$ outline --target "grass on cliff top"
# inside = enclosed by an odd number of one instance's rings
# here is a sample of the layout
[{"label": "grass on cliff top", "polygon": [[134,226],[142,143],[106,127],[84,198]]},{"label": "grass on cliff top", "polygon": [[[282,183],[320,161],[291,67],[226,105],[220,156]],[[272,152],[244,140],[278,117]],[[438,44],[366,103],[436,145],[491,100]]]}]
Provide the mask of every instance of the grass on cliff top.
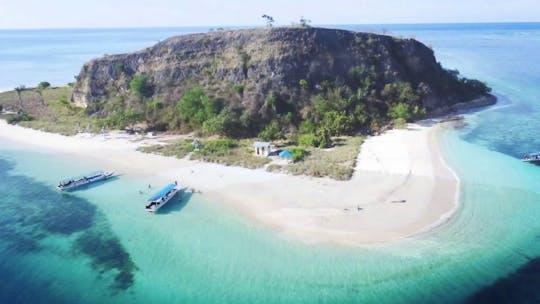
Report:
[{"label": "grass on cliff top", "polygon": [[[11,91],[0,93],[0,105],[6,110],[16,112],[21,111],[30,116],[32,120],[19,121],[18,124],[25,127],[65,135],[75,135],[82,128],[86,128],[87,125],[94,126],[94,120],[88,117],[82,108],[75,107],[69,102],[72,92],[72,87],[53,87],[42,90],[41,93],[35,89],[26,89],[21,92],[21,101],[15,91]],[[9,119],[9,116],[5,118]]]},{"label": "grass on cliff top", "polygon": [[[296,175],[302,174],[317,177],[329,177],[338,180],[349,180],[354,172],[357,157],[362,143],[364,139],[363,137],[342,137],[334,139],[335,146],[329,149],[307,148],[309,154],[301,161],[290,164],[281,168],[284,171]],[[278,168],[272,168],[273,171]]]},{"label": "grass on cliff top", "polygon": [[190,153],[190,160],[197,160],[221,164],[229,166],[238,166],[252,169],[261,168],[271,160],[268,158],[264,158],[253,156],[252,140],[214,139],[200,140],[200,149],[194,152],[193,140],[185,140],[173,141],[165,145],[155,145],[139,148],[140,152],[151,153],[166,156],[174,156],[178,158],[184,158]]}]

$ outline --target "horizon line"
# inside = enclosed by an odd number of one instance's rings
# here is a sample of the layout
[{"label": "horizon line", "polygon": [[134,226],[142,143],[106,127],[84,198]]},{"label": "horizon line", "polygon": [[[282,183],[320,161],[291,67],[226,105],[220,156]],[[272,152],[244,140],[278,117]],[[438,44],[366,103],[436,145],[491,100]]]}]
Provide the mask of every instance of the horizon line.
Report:
[{"label": "horizon line", "polygon": [[[182,26],[178,25],[172,25],[170,26],[115,26],[107,27],[109,26],[97,27],[54,27],[32,28],[0,28],[0,31],[35,30],[99,30],[144,29],[162,29],[185,28],[207,28],[211,29],[224,28],[224,29],[231,28],[260,28],[267,27],[264,25],[186,25]],[[385,26],[383,25],[392,26],[402,26],[425,25],[478,25],[483,24],[487,25],[518,24],[540,24],[540,21],[489,21],[487,22],[431,22],[409,23],[350,23],[330,24],[332,23],[324,24],[314,24],[310,26],[312,27],[341,26]],[[275,28],[291,26],[295,24],[281,24],[279,25],[274,25]]]}]

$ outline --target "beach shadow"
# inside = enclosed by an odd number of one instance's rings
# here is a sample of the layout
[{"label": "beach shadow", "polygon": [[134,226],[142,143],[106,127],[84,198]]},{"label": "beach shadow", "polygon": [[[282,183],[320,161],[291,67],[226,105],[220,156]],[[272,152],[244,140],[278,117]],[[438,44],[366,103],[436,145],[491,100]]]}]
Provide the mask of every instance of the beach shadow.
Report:
[{"label": "beach shadow", "polygon": [[157,214],[167,214],[180,212],[187,206],[193,195],[193,193],[191,192],[184,192],[188,189],[183,189],[177,193],[168,203],[159,209],[156,213]]}]

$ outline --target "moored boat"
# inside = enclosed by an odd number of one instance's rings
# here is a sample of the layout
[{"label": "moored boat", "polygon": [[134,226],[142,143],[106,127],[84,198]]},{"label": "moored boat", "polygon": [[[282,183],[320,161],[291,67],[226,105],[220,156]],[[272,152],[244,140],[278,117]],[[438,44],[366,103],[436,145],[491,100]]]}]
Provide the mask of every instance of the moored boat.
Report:
[{"label": "moored boat", "polygon": [[105,180],[113,176],[115,172],[103,171],[96,171],[88,174],[83,175],[62,180],[57,186],[58,189],[62,191],[66,190],[70,190],[99,181]]},{"label": "moored boat", "polygon": [[155,212],[163,206],[173,198],[180,189],[176,181],[173,183],[169,184],[156,193],[150,198],[148,199],[147,204],[145,208],[147,212]]},{"label": "moored boat", "polygon": [[540,152],[536,152],[538,153],[526,154],[520,159],[524,162],[526,162],[536,164],[540,164]]}]

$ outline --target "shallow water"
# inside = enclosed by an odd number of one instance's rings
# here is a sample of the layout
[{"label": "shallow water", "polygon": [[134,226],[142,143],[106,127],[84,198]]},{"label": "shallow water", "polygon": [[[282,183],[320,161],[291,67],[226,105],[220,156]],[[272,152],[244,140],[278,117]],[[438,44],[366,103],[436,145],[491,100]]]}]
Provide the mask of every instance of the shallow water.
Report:
[{"label": "shallow water", "polygon": [[540,96],[537,86],[539,70],[529,62],[539,62],[540,26],[524,25],[498,26],[473,28],[432,26],[390,29],[392,33],[415,37],[431,44],[445,66],[461,70],[463,74],[487,80],[502,101],[488,110],[468,114],[466,128],[446,131],[440,139],[446,159],[462,179],[461,208],[449,222],[427,233],[397,242],[358,248],[307,245],[285,239],[234,214],[220,204],[197,195],[174,202],[161,214],[151,215],[143,211],[144,201],[158,185],[149,190],[147,184],[156,182],[140,177],[126,176],[83,191],[61,194],[54,190],[55,182],[63,177],[98,169],[99,164],[65,155],[54,155],[26,149],[10,143],[0,142],[0,187],[2,211],[0,218],[0,277],[10,279],[0,286],[0,302],[113,303],[181,302],[190,303],[446,303],[465,302],[506,303],[535,302],[540,271],[538,266],[540,229],[539,168],[521,163],[516,157],[522,153],[537,150],[535,131],[538,126],[537,101]]}]

